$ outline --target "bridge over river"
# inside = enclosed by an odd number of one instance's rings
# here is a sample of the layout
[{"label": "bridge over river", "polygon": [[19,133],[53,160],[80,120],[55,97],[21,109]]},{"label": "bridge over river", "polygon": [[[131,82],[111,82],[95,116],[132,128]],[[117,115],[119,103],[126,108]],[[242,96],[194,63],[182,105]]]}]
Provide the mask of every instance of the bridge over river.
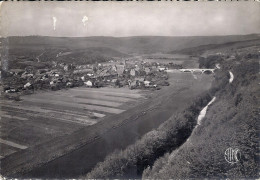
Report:
[{"label": "bridge over river", "polygon": [[[184,72],[188,72],[192,73],[197,72],[203,73],[206,72],[210,73],[214,73],[215,69],[202,69],[196,68],[198,69],[178,69],[180,70],[179,71]],[[174,69],[176,70],[171,69],[170,70],[166,70],[166,72],[174,72],[178,71],[178,70]]]},{"label": "bridge over river", "polygon": [[209,72],[214,73],[214,70],[216,69],[178,69],[182,72],[192,72],[190,73],[199,72],[204,73],[205,72]]}]

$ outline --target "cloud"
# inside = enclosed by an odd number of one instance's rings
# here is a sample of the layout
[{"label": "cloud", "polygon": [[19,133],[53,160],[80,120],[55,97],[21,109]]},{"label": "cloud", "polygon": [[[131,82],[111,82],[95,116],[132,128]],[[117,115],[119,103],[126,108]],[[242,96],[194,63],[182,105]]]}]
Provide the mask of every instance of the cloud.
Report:
[{"label": "cloud", "polygon": [[57,19],[56,17],[53,17],[53,29],[55,30],[56,29],[56,25]]},{"label": "cloud", "polygon": [[82,19],[83,25],[86,26],[86,22],[88,21],[88,17],[86,16],[85,15]]}]

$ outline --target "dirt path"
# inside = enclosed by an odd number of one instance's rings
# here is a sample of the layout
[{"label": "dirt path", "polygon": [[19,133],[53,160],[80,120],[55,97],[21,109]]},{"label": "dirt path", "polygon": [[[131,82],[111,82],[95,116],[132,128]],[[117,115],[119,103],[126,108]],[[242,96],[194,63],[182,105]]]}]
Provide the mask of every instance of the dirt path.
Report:
[{"label": "dirt path", "polygon": [[234,76],[232,72],[230,70],[229,72],[230,76],[229,83],[231,84],[233,82],[234,78]]},{"label": "dirt path", "polygon": [[216,97],[213,97],[213,98],[201,111],[198,117],[197,124],[200,125],[202,120],[205,116],[207,112],[208,106],[210,105],[215,101]]}]

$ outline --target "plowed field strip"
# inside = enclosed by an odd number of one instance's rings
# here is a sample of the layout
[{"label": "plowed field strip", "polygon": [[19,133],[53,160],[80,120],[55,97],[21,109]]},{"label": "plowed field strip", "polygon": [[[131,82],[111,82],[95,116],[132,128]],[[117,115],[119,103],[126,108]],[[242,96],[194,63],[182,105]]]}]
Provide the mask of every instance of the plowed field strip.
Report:
[{"label": "plowed field strip", "polygon": [[[125,97],[120,97],[106,96],[105,94],[97,93],[87,93],[89,92],[84,93],[75,91],[76,92],[64,91],[58,91],[60,92],[55,92],[51,95],[53,96],[68,97],[75,98],[73,97],[80,98],[90,99],[99,100],[103,100],[115,102],[119,102],[123,103],[134,100],[136,99],[133,99]],[[50,94],[44,93],[40,94],[36,94],[32,95],[29,96],[35,97],[36,96],[41,98],[45,98],[46,96],[50,96]]]},{"label": "plowed field strip", "polygon": [[61,120],[50,118],[43,116],[38,116],[34,113],[30,118],[27,113],[25,113],[27,116],[29,120],[27,121],[22,121],[13,119],[3,118],[2,118],[0,123],[2,127],[1,126],[1,131],[0,138],[5,139],[16,143],[21,144],[28,146],[28,147],[45,141],[58,136],[69,134],[76,130],[81,128],[82,124],[65,121],[61,119]]},{"label": "plowed field strip", "polygon": [[36,102],[46,102],[47,100],[50,101],[54,100],[57,101],[73,103],[85,103],[90,104],[101,105],[113,107],[118,107],[122,105],[122,103],[115,102],[102,100],[89,99],[85,99],[77,98],[68,97],[54,96],[56,97],[50,96],[43,97],[31,96],[24,96],[22,99],[24,100]]},{"label": "plowed field strip", "polygon": [[[68,116],[68,114],[65,114],[61,112],[57,112],[49,110],[43,110],[41,109],[40,111],[33,109],[32,108],[23,106],[24,107],[18,106],[13,106],[4,104],[3,106],[6,107],[10,107],[25,110],[30,112],[25,112],[28,114],[35,117],[47,117],[63,121],[69,121],[67,122],[77,123],[85,125],[92,125],[96,123],[96,120],[89,119],[91,118],[87,116],[86,115],[83,119],[82,115],[81,117],[77,117],[76,115],[72,115]],[[31,110],[31,115],[30,113]]]},{"label": "plowed field strip", "polygon": [[[95,117],[100,118],[107,116],[104,114],[92,111],[87,111],[83,109],[73,107],[61,106],[63,105],[58,106],[49,104],[42,104],[30,102],[24,103],[25,108],[27,104],[28,107],[33,106],[41,106],[39,107],[43,110],[47,110],[53,112],[62,112],[63,114],[67,114],[77,116],[84,117],[88,116],[93,117],[96,119]],[[6,107],[3,113],[8,112],[10,113],[8,114],[19,113],[19,117],[24,117],[26,118],[24,111],[23,113],[23,109],[18,110],[18,109],[14,110],[9,106],[8,110]],[[5,105],[10,105],[10,102],[5,102],[7,103],[3,103],[2,107]],[[37,112],[39,111],[35,111],[33,112]],[[27,109],[30,110],[31,112],[31,109]],[[16,107],[15,104],[14,107]],[[1,106],[1,102],[0,104]]]},{"label": "plowed field strip", "polygon": [[22,149],[26,149],[27,147],[28,146],[24,146],[10,141],[4,140],[0,138],[0,143],[1,143],[17,148]]},{"label": "plowed field strip", "polygon": [[[53,109],[55,108],[54,103],[53,107],[48,108],[47,106],[51,104],[38,102],[34,103],[24,101],[21,106],[20,102],[19,104],[12,104],[11,102],[7,102],[1,103],[0,101],[0,105],[4,107],[9,107],[18,109],[23,110],[32,111],[37,113],[41,112],[42,113],[59,113],[66,114],[72,116],[85,118],[86,117],[94,116],[100,118],[104,117],[107,115],[100,113],[88,111],[81,112],[73,111],[62,109]],[[5,111],[13,111],[9,109]],[[63,107],[62,105],[61,103],[61,107]],[[74,109],[74,106],[70,106],[73,107]],[[46,106],[46,107],[44,106],[45,104]],[[79,109],[82,110],[82,109],[83,108]],[[69,106],[64,106],[67,107]]]},{"label": "plowed field strip", "polygon": [[106,116],[105,114],[95,112],[91,111],[88,111],[80,112],[76,110],[75,111],[62,109],[55,109],[55,110],[51,107],[42,107],[43,109],[50,110],[57,112],[60,112],[64,114],[67,114],[75,116],[79,116],[84,117],[89,116],[93,117],[92,116],[99,118],[102,118]]},{"label": "plowed field strip", "polygon": [[83,124],[78,124],[66,121],[53,118],[46,116],[42,113],[42,116],[41,114],[29,111],[25,111],[13,108],[10,108],[2,107],[2,110],[7,111],[9,112],[10,110],[18,116],[24,117],[28,119],[28,121],[22,121],[14,119],[4,118],[1,119],[0,124],[2,126],[1,130],[2,134],[0,134],[1,135],[3,135],[4,128],[8,128],[5,130],[9,130],[13,127],[20,127],[24,129],[26,127],[49,129],[47,133],[49,133],[49,131],[63,134],[64,131],[67,135],[67,132],[71,132],[83,126],[81,125]]},{"label": "plowed field strip", "polygon": [[[7,118],[14,119],[21,120],[24,121],[29,119],[21,117],[11,115],[3,114],[1,114],[1,118]],[[1,113],[2,113],[2,112],[1,111]]]},{"label": "plowed field strip", "polygon": [[17,151],[17,149],[2,143],[0,143],[0,154],[3,158],[4,157],[13,153]]},{"label": "plowed field strip", "polygon": [[132,94],[137,94],[141,92],[142,91],[137,89],[131,90],[128,88],[112,88],[108,87],[96,88],[88,88],[80,87],[78,88],[73,88],[76,89],[85,89],[90,92],[96,91],[109,92],[121,93]]},{"label": "plowed field strip", "polygon": [[[98,93],[107,95],[112,96],[116,96],[114,97],[118,96],[122,97],[135,98],[140,98],[143,96],[139,94],[129,94],[121,92],[115,92],[103,91],[93,90],[90,92],[94,93]],[[70,89],[70,91],[76,91],[88,93],[91,93],[89,92],[84,89],[78,89],[74,88],[76,89]]]},{"label": "plowed field strip", "polygon": [[[42,134],[48,134],[52,133],[54,134],[58,134],[62,132],[63,131],[56,126],[52,126],[48,124],[39,123],[32,120],[33,121],[24,121],[22,122],[18,120],[6,118],[2,118],[0,123],[2,125],[0,137],[4,137],[7,135],[8,137],[12,137],[13,135],[22,134],[26,134],[31,133],[31,132],[36,130],[38,136]],[[32,129],[29,133],[25,131],[29,130]],[[35,116],[35,118],[39,118],[41,116]],[[15,142],[19,142],[19,138],[18,137],[18,141]]]},{"label": "plowed field strip", "polygon": [[106,101],[120,102],[124,103],[126,102],[133,101],[132,99],[121,97],[106,96],[101,94],[97,95],[96,93],[95,95],[78,93],[72,93],[75,95],[71,97],[79,98],[90,99],[90,98],[95,99],[108,100]]},{"label": "plowed field strip", "polygon": [[4,101],[0,102],[0,104],[1,106],[14,108],[24,110],[36,112],[47,113],[51,112],[50,110],[46,110],[41,108],[42,107],[32,106],[27,106],[23,104],[13,103],[9,101]]},{"label": "plowed field strip", "polygon": [[[42,104],[48,104],[61,105],[71,107],[75,107],[84,109],[104,112],[118,114],[126,110],[123,110],[114,108],[98,106],[99,105],[89,105],[73,103],[59,101],[51,100],[43,100],[45,99],[38,100],[30,99],[30,102],[29,100],[23,101],[25,102],[27,101],[28,103],[32,102],[36,102]],[[19,103],[22,105],[23,102]]]},{"label": "plowed field strip", "polygon": [[[69,95],[72,97],[78,97],[82,98],[80,97],[87,99],[97,99],[104,100],[108,101],[117,102],[123,103],[131,101],[136,101],[136,98],[131,98],[123,96],[108,96],[108,94],[96,93],[84,93],[75,91],[75,92],[68,94]],[[62,95],[61,93],[60,95]]]}]

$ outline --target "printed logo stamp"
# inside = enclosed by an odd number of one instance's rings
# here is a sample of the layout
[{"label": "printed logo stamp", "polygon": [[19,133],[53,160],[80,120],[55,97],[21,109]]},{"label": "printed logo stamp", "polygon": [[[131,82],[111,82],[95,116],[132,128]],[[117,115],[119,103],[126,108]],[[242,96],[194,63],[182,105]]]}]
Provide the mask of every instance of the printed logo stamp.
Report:
[{"label": "printed logo stamp", "polygon": [[238,162],[240,160],[241,156],[240,150],[238,148],[232,149],[234,148],[230,148],[226,149],[224,156],[225,154],[225,160],[229,163],[234,164]]}]

